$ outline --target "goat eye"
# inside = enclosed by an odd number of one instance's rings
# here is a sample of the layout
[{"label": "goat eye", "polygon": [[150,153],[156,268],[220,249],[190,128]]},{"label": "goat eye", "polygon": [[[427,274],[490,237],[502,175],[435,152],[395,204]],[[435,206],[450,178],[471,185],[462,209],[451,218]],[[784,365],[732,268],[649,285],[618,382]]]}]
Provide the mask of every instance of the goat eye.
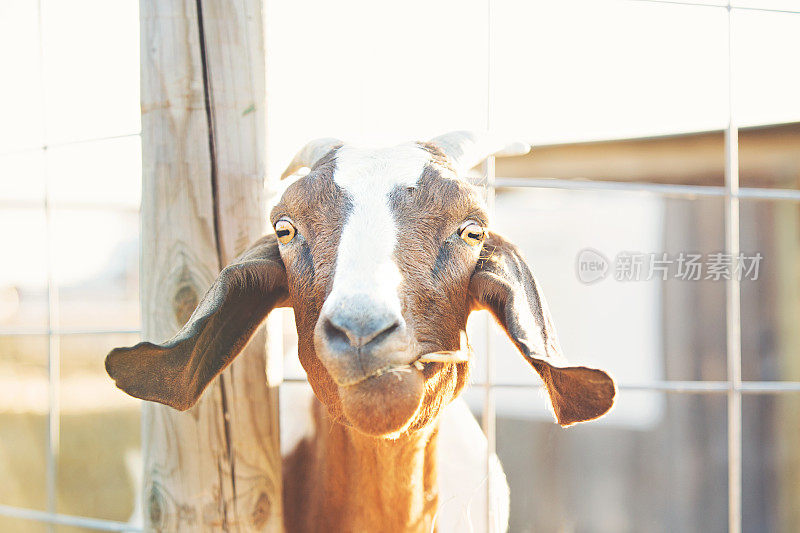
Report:
[{"label": "goat eye", "polygon": [[481,243],[484,239],[485,235],[485,229],[474,221],[468,221],[463,224],[459,230],[459,235],[468,245],[473,246]]},{"label": "goat eye", "polygon": [[296,233],[296,229],[290,220],[284,218],[277,221],[275,229],[278,240],[281,244],[286,244],[290,242],[294,237]]}]

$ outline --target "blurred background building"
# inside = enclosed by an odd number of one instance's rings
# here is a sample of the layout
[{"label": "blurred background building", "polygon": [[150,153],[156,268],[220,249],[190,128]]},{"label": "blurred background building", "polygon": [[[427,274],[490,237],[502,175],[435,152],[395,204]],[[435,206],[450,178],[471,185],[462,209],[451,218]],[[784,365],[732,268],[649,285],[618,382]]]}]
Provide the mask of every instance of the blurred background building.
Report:
[{"label": "blurred background building", "polygon": [[[724,207],[725,131],[731,119],[738,127],[742,252],[763,254],[759,278],[741,282],[742,434],[742,530],[792,532],[800,530],[800,99],[800,6],[796,0],[703,1],[410,1],[389,5],[365,1],[270,0],[267,4],[268,163],[274,177],[307,140],[321,135],[372,143],[425,139],[447,130],[491,128],[536,144],[528,156],[498,160],[494,226],[522,246],[547,295],[567,357],[610,370],[621,384],[617,408],[605,420],[564,431],[553,424],[537,379],[500,332],[479,314],[469,324],[477,358],[467,398],[479,419],[484,410],[487,352],[492,351],[498,451],[512,487],[511,532],[725,531],[729,521],[728,335],[725,281],[656,280],[580,282],[575,271],[579,251],[590,247],[611,260],[621,252],[713,254],[725,249]],[[43,531],[48,525],[17,517],[22,509],[89,518],[86,527],[113,527],[96,519],[137,524],[141,470],[139,402],[114,389],[101,364],[108,349],[138,341],[138,214],[141,178],[139,76],[139,16],[137,0],[4,0],[0,5],[0,466],[0,531]],[[287,402],[303,377],[297,363],[291,313],[284,313]],[[84,531],[81,527],[53,526],[60,531]]]}]

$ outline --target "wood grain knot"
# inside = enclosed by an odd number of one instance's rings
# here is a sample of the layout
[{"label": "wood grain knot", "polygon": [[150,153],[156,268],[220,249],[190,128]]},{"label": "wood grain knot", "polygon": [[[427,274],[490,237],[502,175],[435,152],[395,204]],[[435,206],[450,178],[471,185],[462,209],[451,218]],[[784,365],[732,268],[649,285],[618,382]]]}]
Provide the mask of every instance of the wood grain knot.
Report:
[{"label": "wood grain knot", "polygon": [[192,313],[198,304],[199,297],[197,292],[192,285],[184,284],[179,287],[173,298],[173,311],[175,319],[179,325],[185,324],[190,318]]},{"label": "wood grain knot", "polygon": [[155,529],[159,529],[164,518],[164,509],[165,501],[163,496],[156,485],[153,485],[149,493],[147,509],[147,517],[151,528]]},{"label": "wood grain knot", "polygon": [[271,504],[268,495],[262,491],[256,501],[252,514],[252,524],[258,529],[263,528],[269,518],[271,510]]}]

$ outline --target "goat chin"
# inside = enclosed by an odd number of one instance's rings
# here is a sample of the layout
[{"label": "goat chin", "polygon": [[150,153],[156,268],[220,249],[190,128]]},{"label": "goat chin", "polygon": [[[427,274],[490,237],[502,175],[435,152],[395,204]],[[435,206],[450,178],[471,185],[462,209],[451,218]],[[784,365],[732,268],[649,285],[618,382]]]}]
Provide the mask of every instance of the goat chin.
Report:
[{"label": "goat chin", "polygon": [[387,438],[396,438],[411,425],[421,405],[425,388],[425,380],[422,372],[410,366],[393,370],[367,379],[353,385],[339,387],[339,392],[345,417],[351,426],[360,432],[371,436]]}]

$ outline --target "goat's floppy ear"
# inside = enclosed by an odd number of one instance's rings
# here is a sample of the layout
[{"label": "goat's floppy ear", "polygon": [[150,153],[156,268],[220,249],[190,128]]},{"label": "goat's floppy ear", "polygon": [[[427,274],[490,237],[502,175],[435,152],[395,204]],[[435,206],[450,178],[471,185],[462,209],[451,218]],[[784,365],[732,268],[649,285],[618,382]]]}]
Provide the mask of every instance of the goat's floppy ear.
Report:
[{"label": "goat's floppy ear", "polygon": [[613,380],[603,371],[580,366],[570,367],[565,365],[550,314],[538,285],[516,246],[495,234],[488,232],[476,269],[471,279],[469,289],[476,309],[487,309],[494,315],[525,358],[542,378],[549,394],[558,423],[563,426],[594,419],[606,413],[612,407],[616,390]]},{"label": "goat's floppy ear", "polygon": [[142,399],[159,402],[180,410],[186,410],[196,403],[205,388],[243,349],[259,325],[273,308],[288,304],[288,295],[285,269],[280,258],[275,235],[269,235],[257,241],[255,245],[222,271],[182,329],[169,341],[161,345],[144,342],[128,348],[117,348],[111,351],[105,361],[106,370],[119,388],[131,395]]}]

